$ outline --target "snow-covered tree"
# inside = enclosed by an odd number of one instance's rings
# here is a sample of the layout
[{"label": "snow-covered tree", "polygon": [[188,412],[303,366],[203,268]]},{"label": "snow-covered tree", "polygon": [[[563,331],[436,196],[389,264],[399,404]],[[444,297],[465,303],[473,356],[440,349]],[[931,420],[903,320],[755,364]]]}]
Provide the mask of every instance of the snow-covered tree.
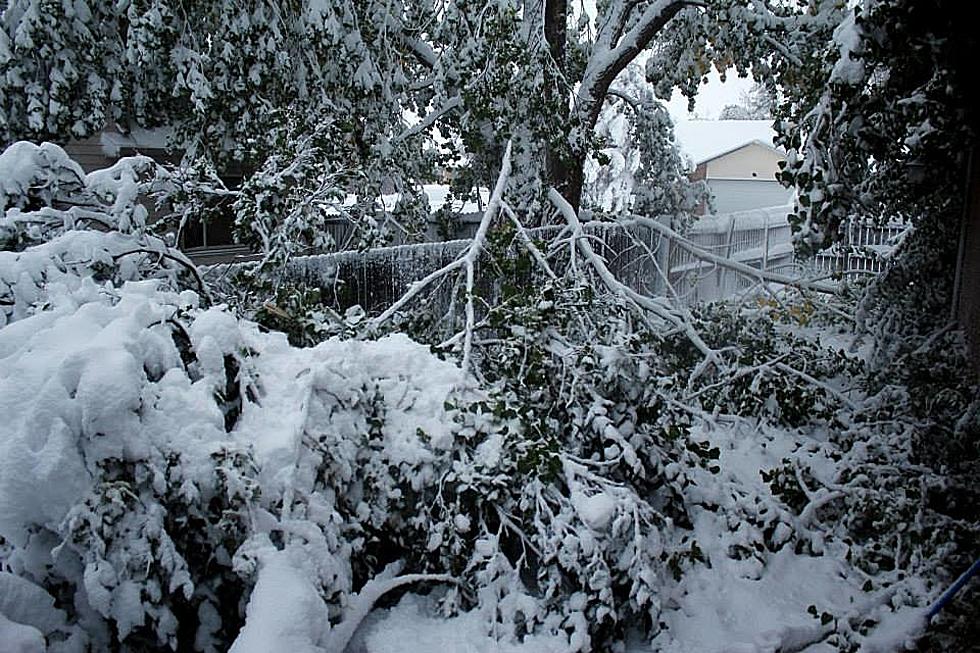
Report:
[{"label": "snow-covered tree", "polygon": [[[409,191],[420,177],[420,137],[434,124],[447,135],[460,134],[467,152],[480,157],[512,139],[521,183],[513,183],[529,207],[553,185],[577,207],[581,196],[584,162],[594,146],[593,130],[616,77],[646,50],[646,74],[661,98],[678,85],[692,98],[710,66],[754,73],[759,80],[788,73],[841,15],[836,1],[816,0],[798,6],[777,2],[658,0],[602,2],[592,14],[564,0],[415,2],[349,1],[274,3],[263,0],[229,0],[206,4],[167,0],[148,0],[117,6],[18,0],[4,9],[0,39],[1,102],[5,140],[81,137],[112,123],[147,126],[169,123],[177,127],[177,143],[194,155],[261,163],[269,149],[267,137],[288,111],[325,117],[333,126],[332,151],[324,153],[337,163],[365,169],[364,194],[377,190],[382,180]],[[405,125],[407,110],[423,117],[418,125]]]},{"label": "snow-covered tree", "polygon": [[651,216],[669,216],[677,226],[686,222],[701,203],[710,200],[705,182],[689,181],[687,169],[674,139],[672,121],[663,104],[656,99],[650,85],[646,83],[639,68],[632,65],[617,81],[597,122],[596,137],[602,147],[585,165],[585,206],[616,214],[630,211]]},{"label": "snow-covered tree", "polygon": [[726,105],[719,114],[718,120],[773,120],[776,101],[769,89],[757,82],[747,91],[743,91],[740,95],[738,103]]},{"label": "snow-covered tree", "polygon": [[977,106],[972,97],[973,76],[967,63],[980,49],[959,4],[942,2],[929,6],[899,0],[859,3],[835,32],[823,55],[823,64],[804,70],[783,110],[788,113],[780,141],[788,152],[782,180],[799,188],[799,203],[793,217],[799,246],[810,252],[838,241],[848,220],[905,220],[911,228],[884,274],[875,281],[861,313],[875,330],[884,359],[895,359],[895,354],[944,326],[949,310],[963,203],[966,159],[978,136]]},{"label": "snow-covered tree", "polygon": [[455,84],[445,90],[458,92],[463,112],[459,127],[471,149],[490,140],[514,139],[518,174],[528,178],[517,186],[527,194],[553,185],[576,207],[581,199],[585,161],[595,147],[594,129],[616,79],[642,52],[647,52],[646,75],[659,97],[668,97],[676,86],[693,98],[704,75],[713,65],[724,71],[733,66],[741,73],[751,72],[760,80],[791,74],[809,49],[829,34],[841,14],[837,2],[812,2],[799,6],[768,2],[736,3],[720,0],[706,3],[662,0],[646,2],[612,1],[598,4],[593,15],[563,0],[493,3],[480,12],[465,2],[454,3],[460,14],[447,13],[452,38],[437,46],[440,70],[453,71]]}]

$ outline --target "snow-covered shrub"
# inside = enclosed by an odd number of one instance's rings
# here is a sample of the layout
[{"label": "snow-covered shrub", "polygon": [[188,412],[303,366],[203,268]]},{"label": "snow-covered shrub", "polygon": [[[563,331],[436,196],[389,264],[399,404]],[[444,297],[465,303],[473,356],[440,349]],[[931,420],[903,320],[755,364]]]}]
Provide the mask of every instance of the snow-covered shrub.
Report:
[{"label": "snow-covered shrub", "polygon": [[17,143],[0,156],[0,164],[17,166],[19,188],[5,188],[8,208],[0,221],[0,356],[0,402],[5,419],[0,446],[0,537],[4,541],[3,569],[60,609],[61,621],[41,627],[4,609],[6,618],[33,626],[54,650],[108,649],[120,642],[128,650],[173,646],[197,639],[202,650],[236,632],[240,613],[236,600],[245,586],[231,570],[231,558],[244,538],[245,505],[257,491],[249,449],[230,441],[226,433],[238,420],[248,375],[236,319],[216,308],[193,320],[205,290],[192,264],[153,233],[141,195],[157,180],[156,165],[144,158],[124,159],[111,168],[86,175],[57,146]]}]

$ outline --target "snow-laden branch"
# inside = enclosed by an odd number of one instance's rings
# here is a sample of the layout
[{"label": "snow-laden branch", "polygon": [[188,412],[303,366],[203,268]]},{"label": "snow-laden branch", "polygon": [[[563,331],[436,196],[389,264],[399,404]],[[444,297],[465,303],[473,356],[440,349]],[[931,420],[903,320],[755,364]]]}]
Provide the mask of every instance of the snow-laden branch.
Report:
[{"label": "snow-laden branch", "polygon": [[467,297],[465,313],[466,317],[462,367],[465,373],[469,366],[472,348],[472,336],[475,325],[475,313],[473,293],[475,282],[475,264],[484,245],[489,227],[500,208],[504,189],[511,172],[511,143],[508,141],[502,161],[500,173],[488,204],[472,242],[463,255],[452,262],[411,285],[408,291],[370,323],[375,328],[379,327],[416,297],[434,281],[456,270],[464,269],[466,274],[466,293]]},{"label": "snow-laden branch", "polygon": [[623,224],[635,224],[648,227],[671,239],[673,243],[697,257],[701,259],[763,281],[782,284],[787,286],[829,294],[837,294],[836,288],[813,281],[800,279],[785,275],[756,268],[712,253],[696,245],[665,225],[655,220],[639,216],[631,215]]},{"label": "snow-laden branch", "polygon": [[652,314],[673,325],[683,332],[705,357],[705,361],[695,372],[694,377],[710,363],[721,368],[722,362],[717,352],[709,347],[690,323],[675,312],[660,299],[642,295],[616,279],[603,260],[595,252],[589,240],[585,235],[582,226],[574,209],[557,190],[551,188],[548,192],[549,199],[561,213],[571,229],[573,241],[609,291],[627,299],[639,308]]},{"label": "snow-laden branch", "polygon": [[410,36],[401,32],[398,36],[399,40],[415,57],[421,64],[430,69],[434,68],[438,61],[438,55],[434,49],[427,43],[416,37]]},{"label": "snow-laden branch", "polygon": [[462,259],[466,268],[466,333],[464,341],[462,368],[465,373],[468,368],[472,347],[472,339],[475,320],[475,313],[473,299],[473,294],[475,270],[475,263],[485,241],[488,229],[501,204],[503,192],[511,171],[511,142],[508,141],[503,158],[499,176],[485,212],[471,246]]},{"label": "snow-laden branch", "polygon": [[533,257],[549,278],[553,280],[558,278],[547,261],[545,256],[535,244],[523,225],[512,209],[506,203],[502,203],[501,208],[506,216],[512,221],[518,234]]},{"label": "snow-laden branch", "polygon": [[420,133],[432,126],[437,120],[451,111],[461,106],[462,102],[460,96],[456,95],[446,101],[437,109],[428,114],[424,119],[417,124],[405,130],[405,131],[393,138],[391,142],[396,144]]},{"label": "snow-laden branch", "polygon": [[423,574],[419,573],[385,578],[375,578],[367,582],[358,594],[351,601],[346,611],[346,615],[343,621],[328,632],[325,650],[330,651],[343,652],[347,647],[356,630],[370,612],[377,600],[390,591],[404,585],[424,582],[457,583],[455,578],[446,574]]},{"label": "snow-laden branch", "polygon": [[592,125],[597,117],[601,102],[614,79],[650,42],[682,8],[696,4],[686,0],[658,0],[648,5],[634,25],[620,38],[631,12],[629,7],[621,0],[610,9],[609,18],[601,27],[594,54],[588,62],[578,94],[578,104],[589,118],[587,124]]}]

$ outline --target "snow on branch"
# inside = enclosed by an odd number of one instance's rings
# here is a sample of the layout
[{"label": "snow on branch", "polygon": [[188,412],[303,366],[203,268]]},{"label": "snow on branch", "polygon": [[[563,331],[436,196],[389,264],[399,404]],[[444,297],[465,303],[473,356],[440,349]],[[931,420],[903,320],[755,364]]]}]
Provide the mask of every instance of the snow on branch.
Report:
[{"label": "snow on branch", "polygon": [[836,294],[836,288],[815,281],[803,280],[789,276],[756,268],[712,253],[694,244],[670,228],[654,220],[640,216],[631,216],[624,224],[635,224],[648,227],[669,238],[676,244],[696,257],[701,259],[763,281],[781,284],[805,290],[810,290],[828,294]]},{"label": "snow on branch", "polygon": [[701,337],[690,322],[676,312],[661,299],[642,295],[616,279],[603,260],[597,255],[585,234],[581,223],[573,208],[558,191],[552,188],[548,193],[549,200],[559,209],[572,231],[572,238],[590,266],[594,269],[607,289],[614,294],[623,297],[643,311],[650,313],[681,330],[705,357],[704,362],[694,374],[695,377],[710,364],[722,367],[721,357]]},{"label": "snow on branch", "polygon": [[475,314],[473,290],[475,283],[475,264],[484,245],[489,227],[500,208],[504,189],[511,172],[511,144],[508,140],[503,158],[499,175],[496,184],[476,233],[470,245],[461,257],[412,284],[407,292],[372,321],[372,326],[376,328],[381,326],[416,297],[433,282],[461,268],[465,270],[466,305],[465,309],[466,323],[464,334],[464,341],[462,366],[465,371],[469,366],[472,348],[472,336],[475,325]]},{"label": "snow on branch", "polygon": [[620,38],[616,38],[623,30],[631,12],[624,4],[634,4],[620,2],[610,10],[610,19],[603,25],[598,39],[596,52],[588,63],[578,95],[583,106],[596,106],[591,111],[598,112],[600,101],[615,78],[650,42],[681,9],[697,4],[686,0],[659,0],[647,6],[636,23]]},{"label": "snow on branch", "polygon": [[407,129],[392,139],[392,143],[399,143],[426,130],[430,127],[440,118],[455,109],[460,107],[462,103],[461,97],[457,95],[448,99],[437,109],[433,111],[417,124]]}]

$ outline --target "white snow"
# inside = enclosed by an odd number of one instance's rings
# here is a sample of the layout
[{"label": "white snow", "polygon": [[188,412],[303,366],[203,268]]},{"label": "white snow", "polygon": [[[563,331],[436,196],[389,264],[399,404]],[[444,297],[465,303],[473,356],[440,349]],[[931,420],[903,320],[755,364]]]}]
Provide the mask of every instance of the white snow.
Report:
[{"label": "white snow", "polygon": [[11,621],[0,612],[0,641],[3,645],[3,650],[7,653],[44,653],[46,649],[45,639],[42,633],[36,629],[29,626]]},{"label": "white snow", "polygon": [[929,608],[906,608],[893,612],[889,612],[884,615],[869,637],[862,644],[860,653],[890,653],[898,651],[911,649],[922,635],[927,625],[926,616]]},{"label": "white snow", "polygon": [[362,633],[351,643],[351,653],[421,653],[425,652],[458,653],[563,653],[569,649],[566,637],[532,635],[519,642],[495,639],[486,629],[486,616],[478,611],[474,611],[450,618],[437,616],[433,607],[425,597],[408,594],[394,607],[377,613],[366,623]]},{"label": "white snow", "polygon": [[862,37],[860,29],[856,23],[853,11],[834,29],[833,39],[839,50],[840,56],[833,68],[829,80],[851,85],[856,85],[863,82],[865,71],[863,62],[853,56],[860,48]]},{"label": "white snow", "polygon": [[230,653],[267,653],[271,651],[288,651],[292,653],[325,653],[324,643],[329,629],[328,613],[315,585],[309,575],[302,572],[302,567],[289,558],[296,550],[270,552],[261,563],[258,579],[252,592],[246,610],[246,624],[230,649]]},{"label": "white snow", "polygon": [[[29,189],[79,182],[85,177],[80,166],[68,157],[64,151],[56,145],[47,142],[37,145],[24,141],[19,141],[8,146],[0,155],[0,212],[10,205],[9,199],[26,195]],[[50,178],[54,179],[53,185]]]},{"label": "white snow", "polygon": [[602,492],[588,496],[580,492],[572,492],[571,499],[573,504],[581,519],[591,528],[595,530],[602,530],[606,528],[615,516],[616,508],[615,498],[608,493]]}]

